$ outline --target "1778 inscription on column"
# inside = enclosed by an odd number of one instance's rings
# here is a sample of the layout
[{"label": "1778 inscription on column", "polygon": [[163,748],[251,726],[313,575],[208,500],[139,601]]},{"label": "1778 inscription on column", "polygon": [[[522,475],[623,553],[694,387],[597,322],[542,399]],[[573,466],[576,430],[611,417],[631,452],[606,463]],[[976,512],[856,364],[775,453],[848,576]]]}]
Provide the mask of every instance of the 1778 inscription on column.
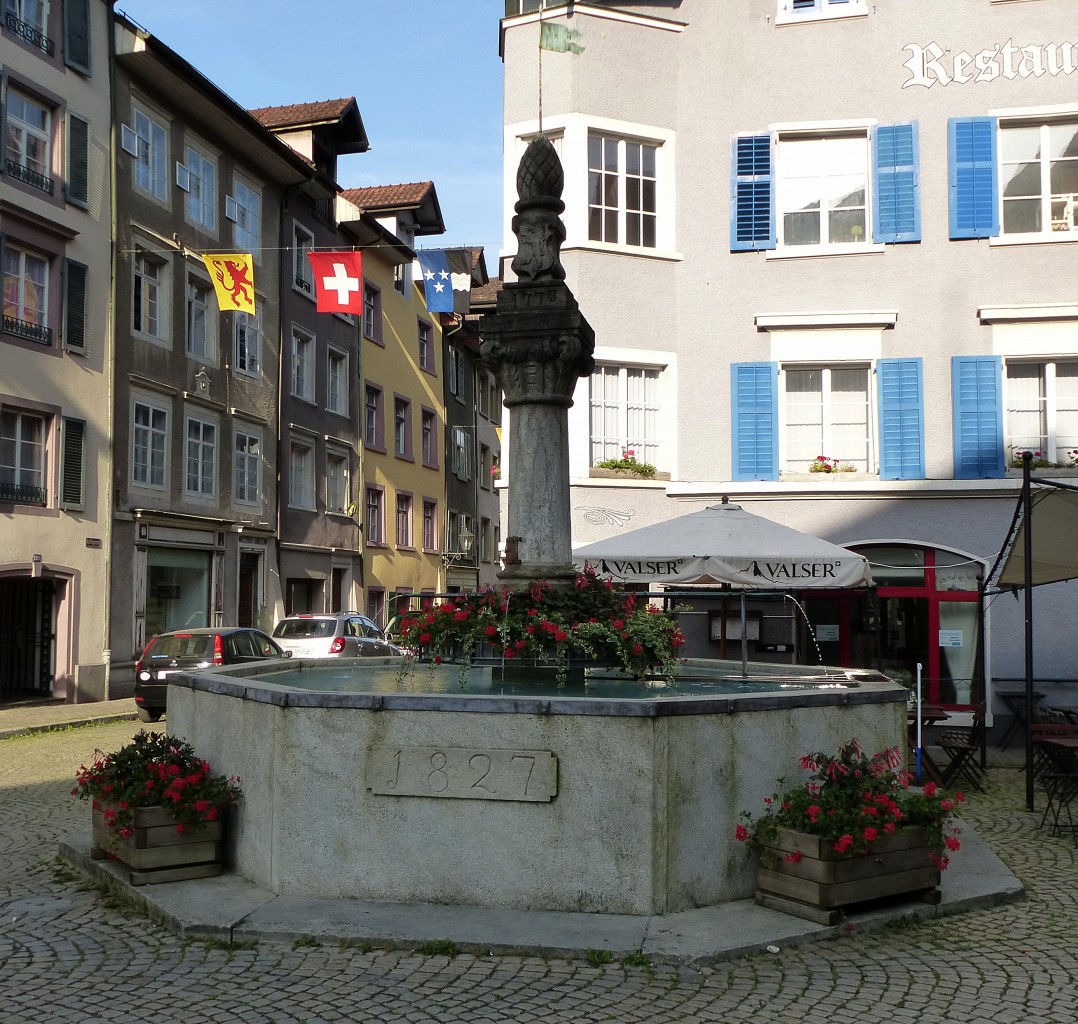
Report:
[{"label": "1778 inscription on column", "polygon": [[419,746],[377,746],[369,748],[366,766],[366,787],[374,794],[468,799],[549,802],[557,793],[557,760],[551,751]]}]

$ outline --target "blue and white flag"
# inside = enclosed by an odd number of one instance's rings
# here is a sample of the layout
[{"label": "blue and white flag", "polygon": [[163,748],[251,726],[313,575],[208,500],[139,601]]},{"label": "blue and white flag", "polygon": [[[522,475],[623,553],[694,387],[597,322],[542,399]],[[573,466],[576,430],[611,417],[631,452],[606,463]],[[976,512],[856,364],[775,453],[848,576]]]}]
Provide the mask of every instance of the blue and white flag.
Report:
[{"label": "blue and white flag", "polygon": [[430,312],[458,313],[465,314],[469,312],[471,283],[470,251],[464,249],[424,250],[417,253],[422,272],[427,307]]}]

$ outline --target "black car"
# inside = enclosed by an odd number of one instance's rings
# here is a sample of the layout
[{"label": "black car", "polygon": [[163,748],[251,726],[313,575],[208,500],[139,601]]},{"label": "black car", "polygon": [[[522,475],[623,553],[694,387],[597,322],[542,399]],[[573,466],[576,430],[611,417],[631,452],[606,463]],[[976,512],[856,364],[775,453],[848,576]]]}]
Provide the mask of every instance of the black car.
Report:
[{"label": "black car", "polygon": [[135,699],[139,718],[145,722],[157,722],[167,709],[167,676],[180,671],[190,671],[221,665],[237,664],[289,657],[290,653],[283,650],[264,632],[252,628],[232,627],[216,628],[206,627],[157,634],[147,645],[135,666]]}]

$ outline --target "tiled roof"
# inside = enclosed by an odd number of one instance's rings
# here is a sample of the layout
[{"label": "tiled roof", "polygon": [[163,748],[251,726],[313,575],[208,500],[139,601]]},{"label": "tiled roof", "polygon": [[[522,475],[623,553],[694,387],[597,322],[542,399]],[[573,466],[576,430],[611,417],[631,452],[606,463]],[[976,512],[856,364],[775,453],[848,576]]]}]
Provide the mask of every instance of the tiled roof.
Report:
[{"label": "tiled roof", "polygon": [[338,120],[354,100],[351,96],[343,98],[304,103],[259,108],[250,110],[251,114],[267,128],[274,129]]},{"label": "tiled roof", "polygon": [[342,194],[345,198],[360,208],[368,211],[389,210],[400,207],[417,205],[424,201],[433,187],[432,181],[415,183],[387,185],[345,189]]},{"label": "tiled roof", "polygon": [[492,278],[486,284],[472,288],[470,294],[470,301],[472,306],[476,306],[492,304],[496,301],[497,295],[502,287],[502,280],[499,278]]}]

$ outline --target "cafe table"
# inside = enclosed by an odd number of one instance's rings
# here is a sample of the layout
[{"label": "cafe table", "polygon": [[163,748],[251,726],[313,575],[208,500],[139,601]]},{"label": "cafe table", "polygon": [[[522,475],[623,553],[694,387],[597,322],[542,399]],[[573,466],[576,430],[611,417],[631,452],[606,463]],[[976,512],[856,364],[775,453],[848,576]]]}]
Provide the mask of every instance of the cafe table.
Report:
[{"label": "cafe table", "polygon": [[[1004,750],[1019,731],[1024,734],[1026,722],[1026,690],[1009,690],[1007,691],[996,691],[996,695],[1002,700],[1012,716],[1010,723],[997,745],[998,749]],[[1039,691],[1034,691],[1032,695],[1034,705],[1044,698],[1045,694]]]}]

